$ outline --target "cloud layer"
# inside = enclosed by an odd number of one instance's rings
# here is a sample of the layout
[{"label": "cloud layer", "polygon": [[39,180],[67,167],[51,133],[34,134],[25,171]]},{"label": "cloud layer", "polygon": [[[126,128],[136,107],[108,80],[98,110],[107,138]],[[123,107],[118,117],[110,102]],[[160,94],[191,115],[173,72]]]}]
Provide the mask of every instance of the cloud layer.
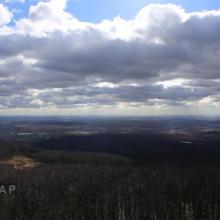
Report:
[{"label": "cloud layer", "polygon": [[41,1],[30,7],[28,16],[15,22],[15,25],[8,25],[14,16],[2,3],[0,6],[0,108],[4,109],[19,108],[62,108],[67,109],[86,106],[112,106],[116,108],[122,105],[129,106],[151,106],[156,107],[160,106],[171,107],[180,106],[184,108],[199,106],[203,107],[212,106],[219,107],[220,97],[220,10],[188,13],[178,6],[170,4],[166,5],[149,5],[142,9],[133,20],[125,20],[119,17],[112,20],[105,20],[97,24],[82,22],[66,11],[66,0]]}]

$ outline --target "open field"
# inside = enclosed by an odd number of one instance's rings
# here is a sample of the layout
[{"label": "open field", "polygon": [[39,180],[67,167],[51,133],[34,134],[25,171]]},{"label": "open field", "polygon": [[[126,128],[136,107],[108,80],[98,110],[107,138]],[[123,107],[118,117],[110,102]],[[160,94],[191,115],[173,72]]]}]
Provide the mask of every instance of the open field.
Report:
[{"label": "open field", "polygon": [[17,170],[30,169],[36,167],[40,165],[40,163],[35,160],[34,160],[31,158],[29,158],[25,156],[20,155],[16,155],[12,157],[11,158],[0,161],[0,164],[7,165],[11,165],[9,166],[15,167],[13,168]]}]

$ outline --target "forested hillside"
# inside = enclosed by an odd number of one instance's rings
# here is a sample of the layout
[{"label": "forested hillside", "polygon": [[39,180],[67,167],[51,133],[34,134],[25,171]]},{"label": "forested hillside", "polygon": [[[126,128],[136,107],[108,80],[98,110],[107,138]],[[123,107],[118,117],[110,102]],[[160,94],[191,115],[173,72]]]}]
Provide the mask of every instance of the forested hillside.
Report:
[{"label": "forested hillside", "polygon": [[192,219],[199,220],[218,220],[220,217],[220,174],[218,165],[211,165],[194,164],[194,166],[175,166],[168,163],[161,165],[156,164],[146,165],[137,165],[133,163],[132,159],[125,157],[106,154],[94,153],[88,153],[40,150],[29,147],[18,146],[15,152],[12,143],[1,143],[0,149],[4,152],[1,162],[15,155],[23,155],[24,157],[31,158],[38,163],[36,167],[16,169],[12,165],[4,164],[0,164],[0,183],[6,186],[13,184],[16,186],[16,191],[11,194],[0,194],[0,204],[1,208],[0,219],[4,220],[15,219],[31,219],[33,220],[46,219],[103,220],[172,220],[188,220]]}]

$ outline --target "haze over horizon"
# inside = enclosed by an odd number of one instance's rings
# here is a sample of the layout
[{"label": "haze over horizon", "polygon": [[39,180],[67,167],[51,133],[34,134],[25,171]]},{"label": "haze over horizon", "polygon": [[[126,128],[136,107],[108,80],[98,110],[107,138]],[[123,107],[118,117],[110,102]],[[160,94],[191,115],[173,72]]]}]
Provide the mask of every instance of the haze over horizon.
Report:
[{"label": "haze over horizon", "polygon": [[97,0],[93,2],[86,0],[77,1],[73,0],[2,0],[0,4],[0,115],[144,115],[220,115],[220,3],[203,0],[199,5],[189,1],[132,1],[106,1],[106,5]]}]

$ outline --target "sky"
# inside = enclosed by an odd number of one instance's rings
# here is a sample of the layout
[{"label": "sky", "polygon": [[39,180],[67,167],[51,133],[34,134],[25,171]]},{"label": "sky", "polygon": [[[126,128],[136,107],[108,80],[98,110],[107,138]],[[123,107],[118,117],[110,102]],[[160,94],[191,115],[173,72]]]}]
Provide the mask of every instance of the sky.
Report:
[{"label": "sky", "polygon": [[0,0],[0,115],[220,115],[220,2],[207,0],[194,1],[136,0],[114,0],[108,1],[92,0]]}]

